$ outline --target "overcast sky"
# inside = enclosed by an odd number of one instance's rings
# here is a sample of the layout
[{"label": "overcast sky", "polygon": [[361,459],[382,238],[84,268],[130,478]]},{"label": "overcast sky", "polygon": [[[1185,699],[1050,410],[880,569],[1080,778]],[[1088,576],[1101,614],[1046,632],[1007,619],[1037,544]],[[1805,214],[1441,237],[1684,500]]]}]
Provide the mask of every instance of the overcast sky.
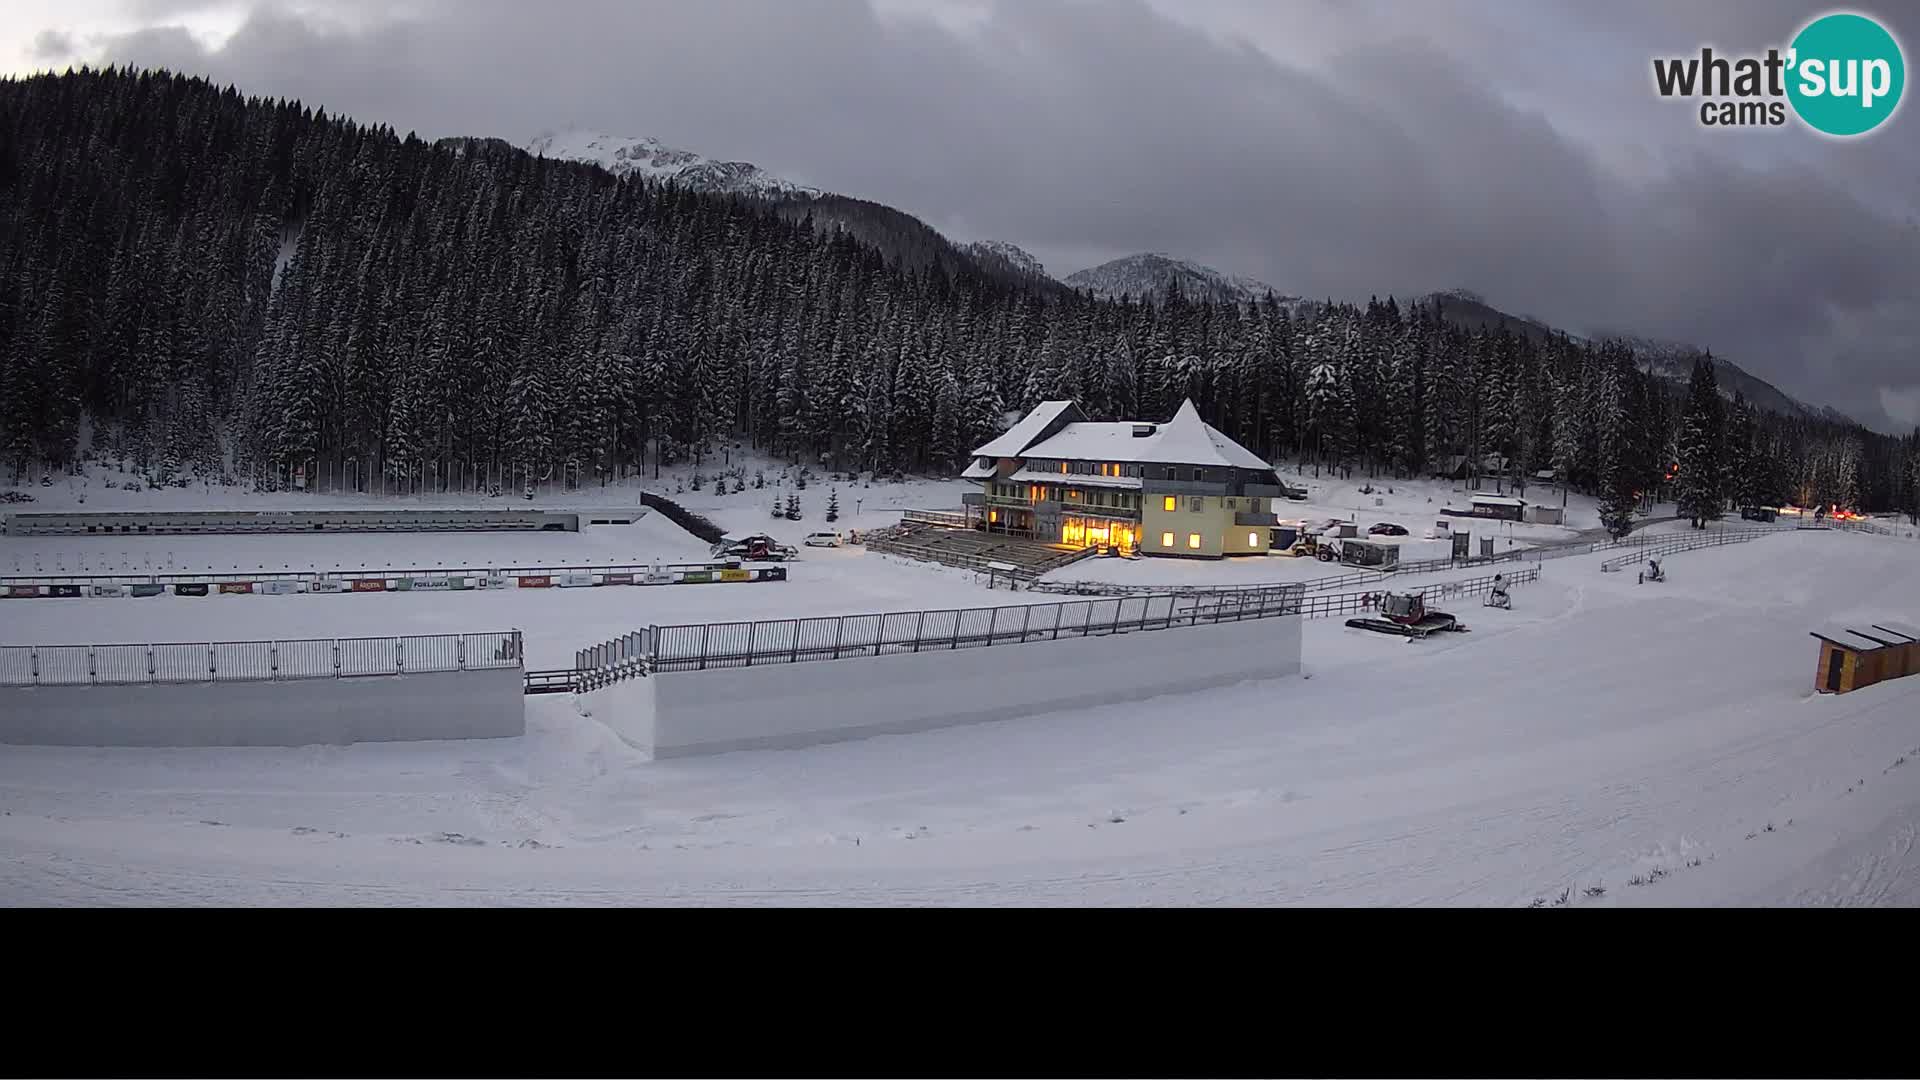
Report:
[{"label": "overcast sky", "polygon": [[[1920,116],[1910,102],[1874,135],[1842,143],[1798,127],[1705,130],[1694,106],[1654,96],[1651,57],[1778,46],[1827,5],[1776,0],[874,0],[6,0],[0,7],[0,69],[20,73],[102,59],[175,68],[424,135],[495,135],[521,143],[546,130],[581,126],[755,163],[794,180],[895,205],[960,239],[1003,238],[1031,250],[1058,276],[1130,252],[1156,249],[1262,279],[1289,293],[1350,298],[1471,287],[1497,306],[1582,332],[1617,331],[1702,343],[1804,399],[1836,406],[1883,430],[1920,424]],[[1890,26],[1915,64],[1920,7],[1889,0],[1853,6]]]}]

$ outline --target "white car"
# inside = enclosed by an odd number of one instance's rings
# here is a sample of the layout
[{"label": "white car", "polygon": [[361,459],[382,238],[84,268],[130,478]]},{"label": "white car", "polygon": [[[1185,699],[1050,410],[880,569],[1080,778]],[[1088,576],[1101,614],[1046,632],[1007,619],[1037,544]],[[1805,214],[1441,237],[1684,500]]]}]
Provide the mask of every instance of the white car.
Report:
[{"label": "white car", "polygon": [[806,546],[823,547],[837,547],[842,545],[842,539],[840,534],[836,532],[815,532],[807,535],[803,542]]}]

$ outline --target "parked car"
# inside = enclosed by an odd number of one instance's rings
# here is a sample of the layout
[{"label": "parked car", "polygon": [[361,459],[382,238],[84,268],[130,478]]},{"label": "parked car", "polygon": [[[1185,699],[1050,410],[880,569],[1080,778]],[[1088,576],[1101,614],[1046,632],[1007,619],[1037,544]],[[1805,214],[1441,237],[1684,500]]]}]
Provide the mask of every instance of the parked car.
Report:
[{"label": "parked car", "polygon": [[1388,522],[1382,522],[1369,527],[1368,535],[1397,536],[1405,536],[1409,534],[1406,528],[1397,524]]},{"label": "parked car", "polygon": [[837,547],[842,545],[842,538],[838,532],[823,531],[808,534],[803,541],[806,546],[823,547]]}]

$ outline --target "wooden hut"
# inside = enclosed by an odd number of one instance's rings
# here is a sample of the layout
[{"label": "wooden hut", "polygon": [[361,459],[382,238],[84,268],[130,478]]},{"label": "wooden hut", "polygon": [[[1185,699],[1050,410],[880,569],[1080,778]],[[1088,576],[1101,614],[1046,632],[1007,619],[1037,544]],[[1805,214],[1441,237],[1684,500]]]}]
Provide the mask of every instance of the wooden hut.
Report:
[{"label": "wooden hut", "polygon": [[1879,632],[1876,636],[1892,635],[1898,640],[1903,640],[1901,647],[1904,654],[1902,675],[1913,675],[1920,674],[1920,628],[1908,623],[1891,620],[1881,620],[1874,623],[1872,629]]},{"label": "wooden hut", "polygon": [[1863,628],[1833,624],[1811,633],[1821,643],[1816,676],[1816,690],[1825,693],[1843,693],[1891,679],[1920,673],[1920,633],[1902,623],[1883,620]]}]

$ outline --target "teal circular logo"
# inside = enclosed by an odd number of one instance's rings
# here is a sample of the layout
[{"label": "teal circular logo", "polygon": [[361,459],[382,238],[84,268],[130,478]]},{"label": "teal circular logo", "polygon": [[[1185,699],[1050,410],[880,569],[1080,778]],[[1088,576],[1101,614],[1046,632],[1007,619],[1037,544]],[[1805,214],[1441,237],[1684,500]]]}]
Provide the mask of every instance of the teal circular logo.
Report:
[{"label": "teal circular logo", "polygon": [[1820,17],[1803,28],[1790,44],[1788,96],[1795,111],[1811,128],[1828,135],[1844,137],[1867,133],[1886,121],[1898,107],[1904,86],[1904,61],[1898,42],[1875,20],[1853,13],[1836,13]]}]

